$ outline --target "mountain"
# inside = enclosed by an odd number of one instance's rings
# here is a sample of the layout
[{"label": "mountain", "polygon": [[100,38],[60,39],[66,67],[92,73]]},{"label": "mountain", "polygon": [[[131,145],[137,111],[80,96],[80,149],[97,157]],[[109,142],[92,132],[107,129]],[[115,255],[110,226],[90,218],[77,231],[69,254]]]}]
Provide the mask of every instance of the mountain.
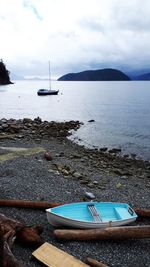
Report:
[{"label": "mountain", "polygon": [[146,81],[150,80],[150,73],[147,73],[137,76],[134,77],[133,80],[148,80]]},{"label": "mountain", "polygon": [[127,75],[120,71],[116,69],[106,68],[108,69],[93,70],[89,70],[76,73],[69,73],[60,77],[58,80],[59,81],[122,81],[120,80],[125,81],[131,80],[130,79]]},{"label": "mountain", "polygon": [[24,80],[24,77],[19,75],[19,76],[13,73],[10,73],[10,79],[13,80]]},{"label": "mountain", "polygon": [[5,85],[13,83],[10,81],[9,75],[9,72],[6,68],[6,67],[2,60],[0,62],[0,85]]}]

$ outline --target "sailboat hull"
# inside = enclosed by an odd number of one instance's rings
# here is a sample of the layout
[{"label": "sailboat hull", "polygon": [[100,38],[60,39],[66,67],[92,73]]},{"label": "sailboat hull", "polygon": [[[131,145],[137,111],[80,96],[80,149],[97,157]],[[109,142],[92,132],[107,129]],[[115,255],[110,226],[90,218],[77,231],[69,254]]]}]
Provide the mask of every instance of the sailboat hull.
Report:
[{"label": "sailboat hull", "polygon": [[57,90],[53,90],[43,89],[39,89],[37,93],[39,96],[50,95],[57,95],[59,91]]}]

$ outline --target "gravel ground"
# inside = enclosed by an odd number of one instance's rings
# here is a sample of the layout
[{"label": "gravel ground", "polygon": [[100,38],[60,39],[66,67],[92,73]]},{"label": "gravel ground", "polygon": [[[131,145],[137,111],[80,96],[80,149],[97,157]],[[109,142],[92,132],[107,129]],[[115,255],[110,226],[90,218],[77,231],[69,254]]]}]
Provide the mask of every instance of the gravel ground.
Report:
[{"label": "gravel ground", "polygon": [[[10,148],[3,150],[2,147],[17,147],[32,148],[41,147],[48,151],[52,157],[52,161],[47,161],[44,157],[44,152],[27,155],[11,153],[11,158],[4,160],[0,159],[0,199],[15,199],[42,200],[52,202],[73,202],[87,200],[85,192],[92,192],[95,196],[95,200],[100,201],[112,201],[127,202],[133,207],[146,208],[150,207],[150,163],[129,159],[122,158],[112,155],[107,155],[104,153],[100,153],[96,150],[92,150],[79,146],[64,138],[52,138],[46,141],[42,140],[35,141],[26,139],[20,140],[19,139],[0,141],[0,156],[10,154]],[[48,224],[45,211],[0,207],[0,212],[10,217],[32,225],[37,224],[43,225],[44,229],[42,236],[45,242],[48,242],[84,261],[87,256],[100,260],[108,264],[108,266],[131,267],[150,267],[150,239],[123,241],[65,242],[55,240],[53,233],[53,228]],[[25,266],[35,267],[42,266],[38,261],[31,261],[31,254],[34,248],[24,248],[15,243],[13,247],[13,252],[16,258]],[[148,224],[148,221],[138,221],[133,224]]]}]

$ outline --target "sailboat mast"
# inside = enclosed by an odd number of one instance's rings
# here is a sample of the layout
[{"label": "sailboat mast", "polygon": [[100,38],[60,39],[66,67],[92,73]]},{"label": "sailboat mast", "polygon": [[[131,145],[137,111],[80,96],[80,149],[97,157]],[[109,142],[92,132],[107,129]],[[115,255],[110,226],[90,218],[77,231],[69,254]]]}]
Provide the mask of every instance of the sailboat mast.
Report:
[{"label": "sailboat mast", "polygon": [[51,91],[51,73],[50,64],[50,60],[49,63],[49,85]]}]

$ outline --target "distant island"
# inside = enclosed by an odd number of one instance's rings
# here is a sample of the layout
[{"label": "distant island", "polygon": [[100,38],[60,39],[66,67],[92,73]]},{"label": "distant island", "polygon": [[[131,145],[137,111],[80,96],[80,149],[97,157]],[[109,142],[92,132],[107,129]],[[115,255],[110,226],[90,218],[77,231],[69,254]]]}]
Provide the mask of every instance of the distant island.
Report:
[{"label": "distant island", "polygon": [[116,69],[107,68],[105,69],[93,70],[89,70],[76,73],[69,73],[60,77],[58,80],[59,81],[129,81],[130,79],[130,77],[129,77],[121,71]]},{"label": "distant island", "polygon": [[5,64],[4,64],[2,59],[1,58],[0,65],[0,85],[3,85],[12,84],[11,80],[10,82],[9,72],[6,68]]},{"label": "distant island", "polygon": [[133,77],[134,80],[138,80],[141,81],[139,80],[143,81],[141,80],[145,81],[149,81],[150,79],[150,73],[146,73],[138,76]]}]

